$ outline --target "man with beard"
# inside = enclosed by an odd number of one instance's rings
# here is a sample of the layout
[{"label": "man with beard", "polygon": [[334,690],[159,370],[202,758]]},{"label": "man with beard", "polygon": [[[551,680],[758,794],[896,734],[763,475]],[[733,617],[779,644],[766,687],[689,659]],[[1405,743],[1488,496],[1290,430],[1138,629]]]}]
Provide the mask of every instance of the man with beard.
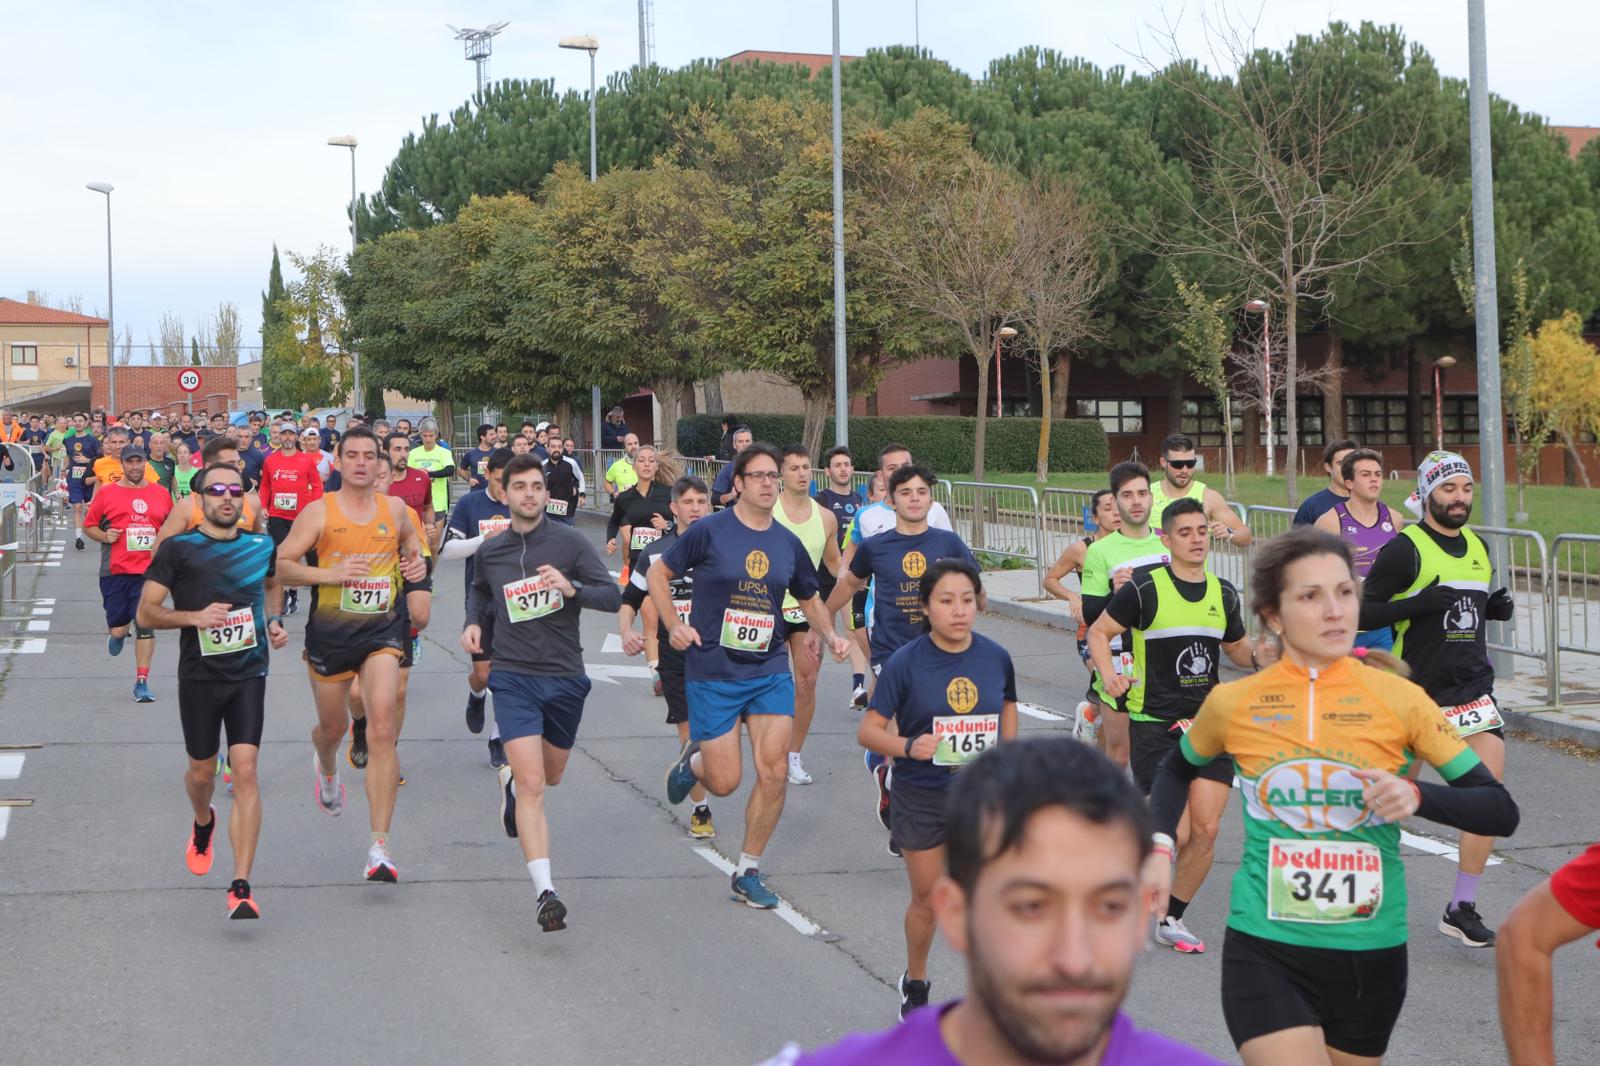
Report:
[{"label": "man with beard", "polygon": [[1145,940],[1153,899],[1142,873],[1152,849],[1149,815],[1131,782],[1100,753],[1067,737],[1001,743],[957,774],[950,790],[946,828],[947,872],[934,889],[932,904],[946,942],[967,957],[968,998],[912,1011],[901,1025],[886,1032],[848,1037],[838,1044],[807,1055],[791,1044],[766,1066],[893,1066],[916,1063],[1046,1063],[1091,1066],[1156,1063],[1166,1066],[1205,1066],[1216,1061],[1152,1032],[1140,1031],[1120,1009]]},{"label": "man with beard", "polygon": [[[1487,655],[1485,621],[1510,621],[1514,608],[1513,597],[1504,586],[1490,593],[1494,576],[1488,551],[1481,538],[1466,527],[1472,509],[1474,482],[1469,463],[1458,454],[1435,450],[1425,458],[1418,470],[1418,492],[1423,508],[1422,521],[1405,527],[1379,552],[1364,585],[1360,622],[1363,631],[1391,624],[1396,629],[1393,651],[1411,667],[1412,677],[1441,708],[1466,743],[1498,779],[1503,778],[1505,754],[1503,722],[1492,694],[1494,673]],[[1493,946],[1496,936],[1483,922],[1475,907],[1476,890],[1493,846],[1493,839],[1462,832],[1455,888],[1438,929],[1472,947]]]}]

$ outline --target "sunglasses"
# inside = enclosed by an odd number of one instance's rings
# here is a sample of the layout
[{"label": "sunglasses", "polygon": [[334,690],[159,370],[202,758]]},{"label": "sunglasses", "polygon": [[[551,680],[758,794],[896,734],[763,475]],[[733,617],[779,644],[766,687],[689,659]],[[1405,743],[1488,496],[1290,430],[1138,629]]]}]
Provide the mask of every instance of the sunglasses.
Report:
[{"label": "sunglasses", "polygon": [[1172,459],[1165,459],[1167,467],[1178,469],[1186,469],[1195,467],[1199,459],[1193,458],[1184,460]]},{"label": "sunglasses", "polygon": [[221,498],[225,496],[230,496],[236,499],[242,498],[245,493],[244,487],[239,484],[209,484],[204,487],[203,492],[207,495],[217,498]]}]

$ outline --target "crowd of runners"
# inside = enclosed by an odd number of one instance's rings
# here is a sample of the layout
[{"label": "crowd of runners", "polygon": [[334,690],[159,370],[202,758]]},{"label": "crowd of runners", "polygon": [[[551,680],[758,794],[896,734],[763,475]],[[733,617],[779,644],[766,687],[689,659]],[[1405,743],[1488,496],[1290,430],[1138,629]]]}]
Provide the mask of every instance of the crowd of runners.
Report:
[{"label": "crowd of runners", "polygon": [[[690,804],[689,835],[715,837],[712,803],[751,778],[730,893],[754,909],[781,905],[762,868],[791,788],[812,784],[803,758],[824,657],[852,664],[851,706],[887,847],[908,875],[897,1028],[810,1053],[785,1048],[774,1063],[1014,1062],[1205,1062],[1205,1057],[1136,1027],[1119,1009],[1147,938],[1189,955],[1221,937],[1223,1017],[1246,1063],[1375,1063],[1384,1054],[1407,993],[1408,904],[1399,825],[1416,816],[1460,831],[1455,889],[1420,912],[1466,948],[1497,948],[1507,1038],[1515,1062],[1550,1062],[1550,953],[1600,924],[1600,851],[1575,859],[1494,930],[1476,904],[1493,841],[1517,829],[1485,625],[1512,618],[1515,602],[1470,523],[1475,478],[1461,455],[1435,451],[1419,466],[1413,514],[1382,503],[1383,456],[1345,440],[1326,448],[1327,487],[1305,501],[1291,531],[1260,543],[1198,471],[1195,445],[1178,434],[1162,442],[1158,469],[1118,462],[1084,514],[1086,535],[1049,568],[1046,590],[1070,604],[1090,682],[1068,736],[1017,741],[1019,688],[1008,649],[977,631],[986,598],[978,561],[935,498],[937,477],[902,444],[883,447],[862,490],[849,451],[771,446],[730,425],[731,460],[709,486],[629,433],[602,486],[589,486],[558,426],[479,426],[477,446],[456,457],[433,424],[251,420],[203,437],[191,419],[163,430],[134,415],[97,432],[83,414],[39,437],[35,462],[65,480],[83,537],[99,542],[109,655],[135,637],[135,700],[150,702],[157,630],[179,629],[176,694],[188,762],[187,868],[203,877],[214,863],[217,778],[231,791],[229,915],[262,915],[250,878],[262,809],[256,774],[271,649],[285,648],[300,589],[308,589],[302,651],[314,703],[312,803],[330,817],[347,806],[340,763],[363,771],[371,833],[362,878],[399,882],[393,835],[407,676],[431,616],[437,566],[460,562],[464,575],[465,729],[488,737],[505,834],[519,841],[540,929],[563,930],[573,915],[555,885],[547,804],[579,736],[588,690],[580,611],[614,613],[624,653],[644,656],[680,746],[661,786],[669,805]],[[1245,850],[1230,887],[1201,900],[1222,820],[1237,788]],[[967,959],[967,999],[928,1011],[934,930]],[[1249,598],[1211,566],[1217,542],[1249,549]],[[601,550],[573,522],[591,489],[612,503]]]}]

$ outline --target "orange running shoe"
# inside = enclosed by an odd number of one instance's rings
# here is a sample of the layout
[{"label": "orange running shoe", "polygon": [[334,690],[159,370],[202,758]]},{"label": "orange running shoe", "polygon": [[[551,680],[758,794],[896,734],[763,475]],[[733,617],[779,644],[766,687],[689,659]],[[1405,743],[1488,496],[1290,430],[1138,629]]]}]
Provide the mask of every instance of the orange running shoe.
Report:
[{"label": "orange running shoe", "polygon": [[258,903],[254,898],[248,880],[236,879],[228,891],[228,915],[230,919],[257,919],[261,916]]},{"label": "orange running shoe", "polygon": [[186,843],[186,861],[189,871],[197,876],[205,876],[211,868],[214,854],[213,841],[216,828],[216,813],[214,806],[210,808],[211,818],[203,849],[198,842],[199,826],[192,826]]}]

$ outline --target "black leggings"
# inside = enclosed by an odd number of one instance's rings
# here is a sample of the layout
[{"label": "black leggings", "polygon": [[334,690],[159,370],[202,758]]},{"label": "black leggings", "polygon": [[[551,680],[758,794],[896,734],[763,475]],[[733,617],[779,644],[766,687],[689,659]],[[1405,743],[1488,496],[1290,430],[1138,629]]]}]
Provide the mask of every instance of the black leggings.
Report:
[{"label": "black leggings", "polygon": [[201,761],[213,759],[218,753],[222,728],[226,727],[229,746],[246,744],[259,747],[263,730],[266,676],[231,682],[189,680],[179,679],[178,700],[186,751],[191,759]]}]

